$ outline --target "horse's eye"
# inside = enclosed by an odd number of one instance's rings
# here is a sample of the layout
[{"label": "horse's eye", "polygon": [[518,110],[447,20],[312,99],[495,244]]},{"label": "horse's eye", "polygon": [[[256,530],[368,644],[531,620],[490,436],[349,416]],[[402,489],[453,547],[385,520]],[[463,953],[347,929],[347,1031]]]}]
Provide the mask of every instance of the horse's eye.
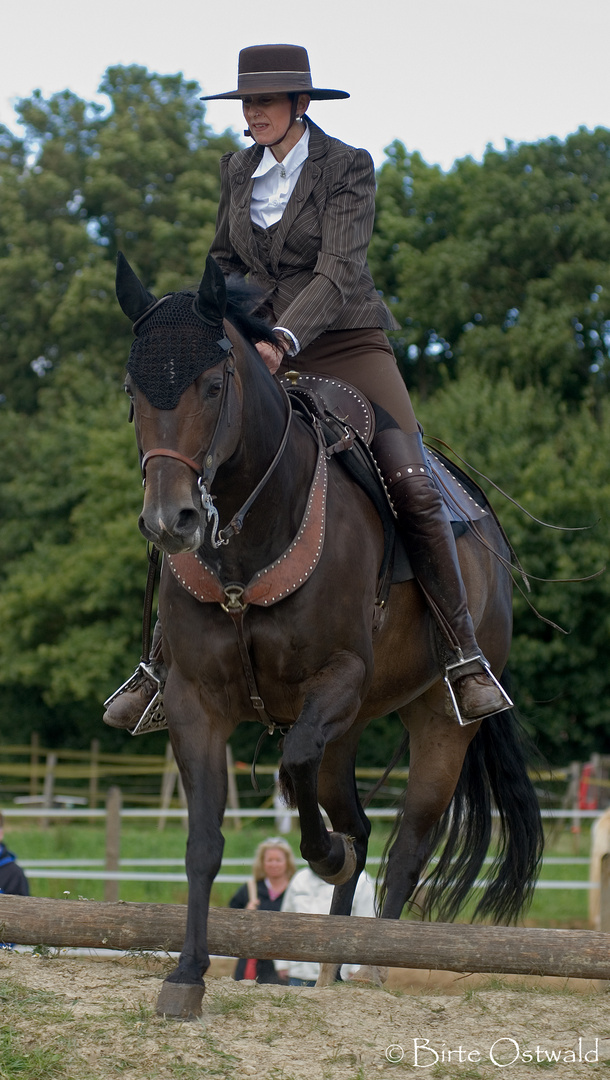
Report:
[{"label": "horse's eye", "polygon": [[207,392],[207,396],[211,398],[215,398],[219,396],[221,392],[222,388],[222,382],[218,381],[210,384]]}]

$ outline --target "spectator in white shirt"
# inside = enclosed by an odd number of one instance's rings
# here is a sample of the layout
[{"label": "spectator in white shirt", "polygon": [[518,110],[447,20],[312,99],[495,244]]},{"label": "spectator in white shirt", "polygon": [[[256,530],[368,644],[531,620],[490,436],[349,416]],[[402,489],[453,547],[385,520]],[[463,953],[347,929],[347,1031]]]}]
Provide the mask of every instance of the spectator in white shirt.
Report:
[{"label": "spectator in white shirt", "polygon": [[[306,867],[295,874],[284,894],[281,907],[282,912],[298,912],[310,914],[328,914],[330,910],[334,887],[316,875],[310,868]],[[318,977],[320,965],[316,962],[308,961],[293,961],[275,960],[275,967],[280,976],[288,979],[290,986],[314,986]],[[373,882],[367,873],[363,872],[358,881],[352,906],[352,915],[364,917],[375,917],[375,899]],[[346,980],[359,969],[359,965],[343,964],[340,970],[341,979]]]}]

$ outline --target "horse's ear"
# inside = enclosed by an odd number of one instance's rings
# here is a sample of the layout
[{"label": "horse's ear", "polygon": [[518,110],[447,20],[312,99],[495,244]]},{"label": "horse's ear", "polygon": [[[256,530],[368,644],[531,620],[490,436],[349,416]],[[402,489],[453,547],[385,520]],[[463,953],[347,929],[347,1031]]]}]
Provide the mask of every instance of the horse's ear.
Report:
[{"label": "horse's ear", "polygon": [[149,292],[145,288],[131,267],[124,255],[119,251],[117,255],[116,280],[116,292],[119,303],[123,311],[134,323],[151,305],[155,303],[157,298]]},{"label": "horse's ear", "polygon": [[199,286],[195,302],[195,308],[200,318],[207,323],[217,325],[224,318],[227,302],[225,278],[220,268],[212,256],[207,255],[205,271]]}]

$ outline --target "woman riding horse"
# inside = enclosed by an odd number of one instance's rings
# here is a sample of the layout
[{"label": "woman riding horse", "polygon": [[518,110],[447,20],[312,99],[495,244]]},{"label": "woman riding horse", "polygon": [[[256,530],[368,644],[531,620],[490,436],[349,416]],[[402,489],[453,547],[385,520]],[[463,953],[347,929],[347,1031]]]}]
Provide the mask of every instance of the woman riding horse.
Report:
[{"label": "woman riding horse", "polygon": [[[421,431],[384,330],[399,327],[376,290],[366,259],[375,212],[375,175],[371,155],[328,136],[305,115],[311,100],[347,98],[347,92],[313,87],[307,51],[296,45],[251,46],[239,52],[238,89],[202,99],[241,99],[252,147],[221,158],[221,192],[216,233],[210,252],[226,276],[237,271],[262,289],[277,336],[276,346],[263,341],[256,347],[272,373],[291,368],[346,380],[391,415],[396,424],[376,433],[372,449],[389,491],[413,569],[436,622],[439,660],[449,679],[462,723],[473,721],[508,708],[511,704],[492,674],[475,638],[452,530],[424,454]],[[133,728],[158,688],[147,680],[136,690],[115,696],[103,719],[112,726]],[[153,642],[153,655],[162,654],[162,631],[158,621]]]}]

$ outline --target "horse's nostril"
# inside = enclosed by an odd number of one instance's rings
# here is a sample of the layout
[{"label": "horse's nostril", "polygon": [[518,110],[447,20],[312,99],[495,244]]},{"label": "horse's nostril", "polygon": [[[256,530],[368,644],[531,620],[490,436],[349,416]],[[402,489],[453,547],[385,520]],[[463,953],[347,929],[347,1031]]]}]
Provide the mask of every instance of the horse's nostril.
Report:
[{"label": "horse's nostril", "polygon": [[197,511],[193,509],[183,509],[177,516],[173,530],[176,535],[187,535],[193,532],[198,527],[199,521],[199,515]]}]

